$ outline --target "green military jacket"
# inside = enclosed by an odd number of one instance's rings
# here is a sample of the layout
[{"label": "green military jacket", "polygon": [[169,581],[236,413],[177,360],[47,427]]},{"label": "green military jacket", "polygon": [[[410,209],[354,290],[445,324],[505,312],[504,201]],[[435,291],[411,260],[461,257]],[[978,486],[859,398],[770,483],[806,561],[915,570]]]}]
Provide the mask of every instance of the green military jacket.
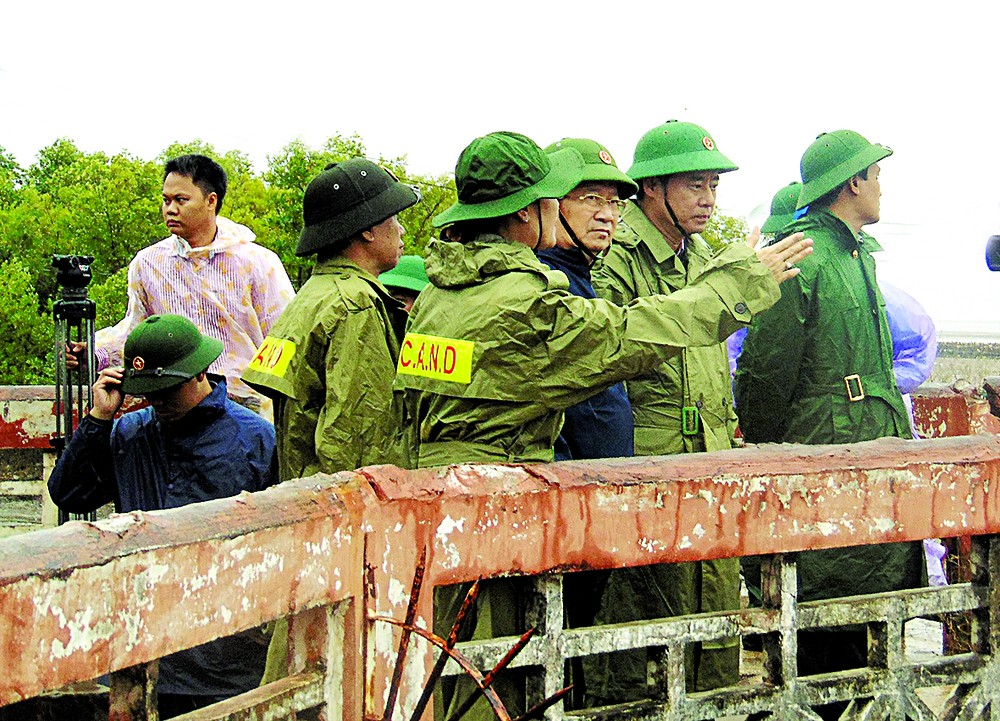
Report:
[{"label": "green military jacket", "polygon": [[[641,375],[627,382],[627,391],[633,410],[636,455],[658,455],[697,451],[731,449],[736,426],[728,358],[723,336],[708,344],[693,344]],[[699,283],[702,276],[713,266],[713,251],[700,237],[692,237],[687,249],[687,269],[662,235],[636,204],[630,203],[625,210],[609,252],[592,274],[594,288],[598,295],[620,305],[654,294],[672,294]],[[751,252],[744,252],[743,261],[748,266],[760,266]],[[737,275],[727,280],[732,286],[727,292],[736,292],[740,281]]]},{"label": "green military jacket", "polygon": [[892,342],[885,312],[885,304],[877,284],[873,251],[882,250],[871,236],[857,237],[843,221],[827,211],[814,211],[783,231],[784,235],[803,230],[814,242],[814,252],[799,263],[800,274],[782,285],[781,298],[772,310],[753,321],[739,359],[735,382],[741,429],[749,442],[850,443],[887,436],[912,437],[909,419],[892,371]]},{"label": "green military jacket", "polygon": [[345,258],[336,258],[317,263],[310,277],[270,331],[242,378],[252,387],[275,399],[275,423],[277,432],[279,471],[282,480],[304,477],[320,471],[330,473],[378,463],[407,464],[400,441],[402,422],[401,399],[393,398],[392,385],[405,313],[375,277]]},{"label": "green military jacket", "polygon": [[611,385],[644,372],[689,346],[716,344],[774,302],[779,290],[764,265],[746,262],[752,251],[744,247],[730,247],[706,263],[698,282],[669,297],[652,295],[621,307],[601,299],[584,299],[569,292],[567,276],[540,263],[529,248],[486,234],[464,244],[434,240],[428,247],[427,270],[431,282],[413,306],[399,358],[396,388],[404,391],[416,462],[421,466],[473,461],[488,462],[551,461],[564,409]]},{"label": "green military jacket", "polygon": [[[849,443],[889,436],[912,438],[909,421],[892,369],[892,342],[871,253],[881,249],[870,235],[856,236],[842,220],[827,211],[816,210],[782,231],[783,236],[801,231],[814,241],[813,253],[799,262],[800,274],[782,284],[780,301],[769,311],[752,322],[738,364],[735,385],[740,427],[749,442]],[[924,569],[920,543],[905,543],[814,551],[799,557],[799,597],[805,600],[896,590],[920,585]]]}]

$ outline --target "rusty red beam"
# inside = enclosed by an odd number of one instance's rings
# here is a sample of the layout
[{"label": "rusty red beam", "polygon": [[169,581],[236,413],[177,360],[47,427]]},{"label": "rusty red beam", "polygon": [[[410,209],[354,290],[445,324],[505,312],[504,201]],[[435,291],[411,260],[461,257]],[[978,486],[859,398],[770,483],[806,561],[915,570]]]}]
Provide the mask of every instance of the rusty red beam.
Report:
[{"label": "rusty red beam", "polygon": [[[129,514],[94,523],[73,522],[54,529],[0,540],[0,656],[19,660],[0,673],[0,705],[111,671],[135,665],[295,612],[360,596],[362,549],[360,527],[373,492],[359,476],[345,478],[320,477],[284,484],[271,490],[162,512]],[[349,677],[360,678],[356,668]]]},{"label": "rusty red beam", "polygon": [[387,503],[388,544],[398,527],[432,550],[428,571],[434,584],[456,583],[505,572],[536,574],[553,570],[638,565],[996,532],[1000,531],[1000,439],[992,435],[913,442],[890,438],[847,446],[772,445],[717,453],[528,466],[457,466],[408,472],[388,467],[368,469],[368,476]]}]

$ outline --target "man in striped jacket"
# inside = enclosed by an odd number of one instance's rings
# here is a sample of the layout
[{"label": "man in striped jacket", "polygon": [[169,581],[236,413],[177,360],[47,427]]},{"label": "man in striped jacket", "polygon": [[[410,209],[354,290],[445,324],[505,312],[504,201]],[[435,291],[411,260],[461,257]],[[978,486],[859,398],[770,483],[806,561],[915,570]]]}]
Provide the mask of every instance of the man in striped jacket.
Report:
[{"label": "man in striped jacket", "polygon": [[[100,330],[96,335],[95,356],[98,370],[122,364],[122,350],[129,333],[144,319],[155,314],[177,314],[191,319],[203,334],[223,341],[224,351],[208,370],[226,377],[230,398],[270,417],[270,402],[252,390],[239,378],[273,323],[295,295],[286,272],[277,254],[255,243],[255,234],[248,228],[219,215],[226,194],[227,178],[222,166],[206,156],[190,154],[166,162],[162,194],[162,214],[170,236],[140,251],[128,266],[128,305],[125,317],[114,326]],[[71,365],[82,347],[77,344],[69,361]]]}]

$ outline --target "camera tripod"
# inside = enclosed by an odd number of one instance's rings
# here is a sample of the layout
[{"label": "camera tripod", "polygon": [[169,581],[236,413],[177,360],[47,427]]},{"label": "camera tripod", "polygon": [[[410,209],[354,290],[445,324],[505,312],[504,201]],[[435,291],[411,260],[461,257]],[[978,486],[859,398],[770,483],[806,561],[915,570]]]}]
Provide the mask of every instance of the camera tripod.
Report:
[{"label": "camera tripod", "polygon": [[[92,387],[95,381],[94,345],[96,304],[87,297],[87,288],[92,276],[90,268],[93,258],[89,256],[54,255],[51,262],[57,270],[57,283],[62,289],[61,299],[54,303],[53,310],[56,369],[55,389],[56,431],[51,443],[59,457],[79,421],[91,407],[93,399]],[[82,345],[84,355],[73,369],[67,367],[67,350],[70,345]],[[96,512],[73,516],[60,508],[58,522],[62,524],[71,519],[96,520]]]}]

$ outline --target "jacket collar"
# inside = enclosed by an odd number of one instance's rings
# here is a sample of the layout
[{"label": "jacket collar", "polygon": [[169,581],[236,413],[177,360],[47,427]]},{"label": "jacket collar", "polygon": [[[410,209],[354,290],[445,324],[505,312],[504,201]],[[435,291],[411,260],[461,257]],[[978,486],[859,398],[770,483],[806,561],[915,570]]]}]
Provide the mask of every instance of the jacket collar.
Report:
[{"label": "jacket collar", "polygon": [[870,253],[882,251],[882,247],[873,237],[863,230],[856,235],[850,227],[840,218],[826,209],[810,210],[806,216],[789,227],[787,231],[783,231],[782,235],[786,236],[802,229],[808,237],[808,228],[818,225],[831,230],[839,245],[845,250],[849,252],[862,247]]},{"label": "jacket collar", "polygon": [[316,263],[312,271],[313,275],[338,275],[343,277],[350,276],[358,277],[367,283],[383,300],[389,307],[402,306],[389,292],[378,278],[352,261],[341,256],[336,256]]},{"label": "jacket collar", "polygon": [[429,278],[436,287],[461,287],[480,283],[492,277],[516,271],[549,272],[548,267],[542,264],[528,246],[509,241],[498,235],[482,234],[470,241],[463,243],[436,240],[427,245],[427,272]]},{"label": "jacket collar", "polygon": [[253,243],[256,237],[252,230],[223,216],[216,216],[216,233],[211,243],[205,246],[192,248],[186,239],[174,235],[170,236],[174,243],[174,252],[179,256],[186,259],[195,254],[206,254],[210,260],[217,254],[226,251],[235,246]]},{"label": "jacket collar", "polygon": [[590,278],[591,276],[591,267],[586,257],[583,252],[576,248],[567,248],[555,247],[538,253],[538,257],[544,261],[549,260],[558,265],[560,269],[564,269],[573,272],[576,276]]},{"label": "jacket collar", "polygon": [[657,263],[663,263],[669,259],[676,256],[675,252],[661,233],[653,224],[634,201],[630,201],[622,215],[622,223],[626,225],[650,251]]},{"label": "jacket collar", "polygon": [[210,374],[209,379],[213,389],[202,401],[176,422],[169,424],[160,423],[164,427],[168,427],[176,431],[181,431],[181,435],[191,435],[198,432],[206,425],[224,414],[227,400],[227,389],[225,377]]}]

